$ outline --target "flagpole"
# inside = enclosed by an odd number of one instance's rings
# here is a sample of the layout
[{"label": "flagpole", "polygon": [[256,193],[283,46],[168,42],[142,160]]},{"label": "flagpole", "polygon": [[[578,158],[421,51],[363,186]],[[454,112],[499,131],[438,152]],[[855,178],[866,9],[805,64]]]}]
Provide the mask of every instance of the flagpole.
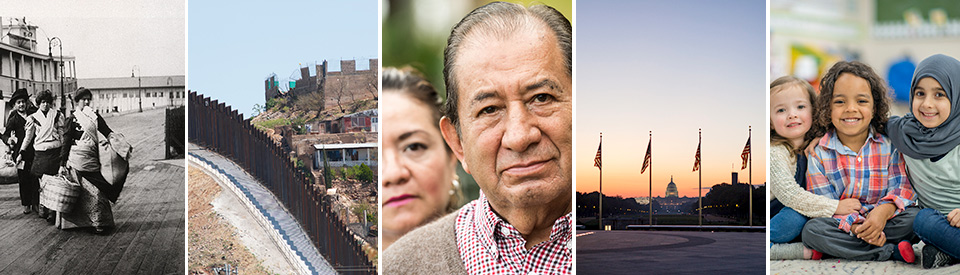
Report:
[{"label": "flagpole", "polygon": [[[702,227],[702,158],[699,165],[698,170],[698,197],[699,205],[698,222],[700,227]],[[698,131],[698,150],[702,143],[702,127]]]},{"label": "flagpole", "polygon": [[[599,188],[600,196],[599,207],[599,226],[601,231],[604,230],[603,224],[602,221],[602,202],[603,198],[602,189],[602,154],[600,155],[601,161],[601,167],[598,167],[600,171]],[[602,132],[600,132],[600,147],[602,150]]]},{"label": "flagpole", "polygon": [[[752,183],[752,153],[753,149],[752,146],[750,152],[748,152],[749,158],[749,163],[748,161],[749,168],[748,172],[749,172],[749,214],[749,226],[752,226],[752,198],[753,200],[752,191],[753,188]],[[748,125],[748,141],[752,142],[751,135],[752,137],[752,127]]]},{"label": "flagpole", "polygon": [[[648,201],[649,209],[649,224],[652,228],[652,201],[653,203],[652,196],[652,148],[647,149],[651,149],[651,154],[650,163],[649,163],[651,171],[649,174],[649,197]],[[652,131],[650,131],[649,134],[650,139],[648,145],[648,147],[652,146]]]}]

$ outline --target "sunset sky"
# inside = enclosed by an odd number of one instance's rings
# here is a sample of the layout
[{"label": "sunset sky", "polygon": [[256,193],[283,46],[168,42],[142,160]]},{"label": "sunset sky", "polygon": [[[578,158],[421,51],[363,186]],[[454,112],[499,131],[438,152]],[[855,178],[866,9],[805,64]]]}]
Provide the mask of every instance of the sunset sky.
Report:
[{"label": "sunset sky", "polygon": [[577,10],[576,49],[576,140],[575,165],[576,191],[581,192],[598,191],[599,170],[592,164],[599,142],[599,133],[603,131],[603,192],[609,196],[635,197],[648,195],[649,171],[641,175],[640,170],[647,145],[649,131],[653,131],[653,196],[663,196],[672,174],[681,196],[697,197],[698,173],[692,171],[698,140],[698,127],[703,129],[701,164],[704,189],[721,182],[730,182],[731,172],[740,172],[739,182],[749,182],[748,169],[741,170],[740,154],[748,137],[748,126],[752,126],[753,185],[761,185],[766,181],[767,127],[765,96],[768,92],[765,66],[765,2],[671,1],[644,2],[623,1],[592,5],[579,5]]}]

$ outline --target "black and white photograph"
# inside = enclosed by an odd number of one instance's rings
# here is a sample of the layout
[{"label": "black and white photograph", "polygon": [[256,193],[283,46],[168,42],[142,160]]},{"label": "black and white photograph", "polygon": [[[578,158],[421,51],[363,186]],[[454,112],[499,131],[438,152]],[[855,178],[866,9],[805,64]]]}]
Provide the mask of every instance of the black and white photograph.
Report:
[{"label": "black and white photograph", "polygon": [[0,137],[0,262],[0,274],[177,274],[185,271],[184,153],[185,83],[185,3],[181,1],[5,1],[0,1],[0,108],[3,122]]}]

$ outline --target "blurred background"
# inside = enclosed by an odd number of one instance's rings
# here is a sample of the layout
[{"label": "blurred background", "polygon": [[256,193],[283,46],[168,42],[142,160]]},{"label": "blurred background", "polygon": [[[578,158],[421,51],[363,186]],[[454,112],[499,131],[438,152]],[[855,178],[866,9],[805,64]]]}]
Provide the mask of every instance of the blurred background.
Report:
[{"label": "blurred background", "polygon": [[802,1],[770,0],[770,74],[771,80],[784,75],[791,74],[807,80],[817,89],[822,75],[835,63],[842,60],[856,60],[868,64],[887,81],[895,104],[891,109],[891,115],[902,115],[908,112],[909,86],[916,64],[928,56],[940,53],[960,59],[960,2],[952,0],[824,0]]},{"label": "blurred background", "polygon": [[[399,67],[410,66],[422,72],[445,100],[446,95],[442,72],[443,66],[443,50],[451,30],[466,14],[476,8],[494,1],[460,1],[438,0],[382,0],[382,44],[381,63],[383,67]],[[543,4],[553,7],[565,15],[572,22],[572,0],[543,0],[541,1],[504,1],[525,5]],[[458,170],[459,181],[467,202],[479,197],[479,188],[470,175],[465,173],[461,166]]]}]

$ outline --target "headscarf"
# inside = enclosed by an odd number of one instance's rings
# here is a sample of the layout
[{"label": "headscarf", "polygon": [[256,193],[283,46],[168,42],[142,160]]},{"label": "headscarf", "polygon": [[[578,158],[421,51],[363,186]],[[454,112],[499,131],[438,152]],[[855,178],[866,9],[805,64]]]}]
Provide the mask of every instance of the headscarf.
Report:
[{"label": "headscarf", "polygon": [[928,57],[919,63],[912,79],[911,90],[911,95],[921,78],[932,77],[943,87],[951,103],[949,117],[937,127],[927,128],[920,123],[912,112],[914,97],[910,96],[910,113],[902,117],[891,117],[887,124],[888,135],[897,149],[904,154],[915,159],[926,159],[941,156],[960,145],[960,97],[960,61],[946,55],[939,54]]}]

